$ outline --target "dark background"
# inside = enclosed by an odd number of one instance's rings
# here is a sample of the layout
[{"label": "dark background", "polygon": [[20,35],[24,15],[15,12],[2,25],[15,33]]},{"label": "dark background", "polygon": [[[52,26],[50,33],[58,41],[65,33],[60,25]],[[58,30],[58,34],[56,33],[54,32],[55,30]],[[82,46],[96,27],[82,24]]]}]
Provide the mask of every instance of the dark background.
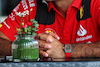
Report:
[{"label": "dark background", "polygon": [[0,2],[0,6],[1,10],[0,8],[1,14],[0,16],[8,16],[12,11],[18,4],[21,0],[0,0],[1,4]]}]

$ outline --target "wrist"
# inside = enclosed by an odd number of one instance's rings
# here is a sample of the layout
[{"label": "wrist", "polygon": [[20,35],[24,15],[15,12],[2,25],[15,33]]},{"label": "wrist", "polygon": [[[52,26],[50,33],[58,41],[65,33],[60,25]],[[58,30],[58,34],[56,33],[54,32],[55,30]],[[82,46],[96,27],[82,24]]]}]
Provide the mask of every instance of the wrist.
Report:
[{"label": "wrist", "polygon": [[71,54],[73,50],[73,48],[72,44],[65,44],[63,47],[65,54],[67,58],[72,56],[71,55]]}]

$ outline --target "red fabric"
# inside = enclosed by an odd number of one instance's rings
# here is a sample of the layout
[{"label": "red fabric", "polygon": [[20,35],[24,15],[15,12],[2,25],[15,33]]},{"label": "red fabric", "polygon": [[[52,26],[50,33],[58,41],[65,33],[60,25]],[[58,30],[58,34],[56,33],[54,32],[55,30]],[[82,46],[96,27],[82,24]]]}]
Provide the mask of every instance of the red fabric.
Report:
[{"label": "red fabric", "polygon": [[71,53],[66,53],[66,57],[70,57],[69,58],[71,57]]},{"label": "red fabric", "polygon": [[[91,16],[91,17],[84,20],[81,20],[79,23],[76,18],[77,10],[80,9],[82,1],[83,0],[74,0],[72,4],[68,9],[66,14],[66,18],[64,18],[60,12],[55,8],[53,3],[51,2],[49,2],[49,7],[48,11],[50,11],[52,7],[53,8],[55,12],[55,22],[51,25],[46,25],[40,24],[38,33],[44,33],[42,32],[47,31],[52,32],[56,34],[60,37],[60,41],[64,44],[71,43],[71,44],[76,43],[89,43],[94,42],[100,40],[100,30],[99,32],[100,26],[100,7],[99,0],[91,0],[90,10]],[[4,26],[0,27],[0,30],[6,35],[13,41],[15,40],[15,37],[14,36],[16,32],[16,26],[18,26],[19,28],[20,24],[21,18],[19,18],[20,17],[16,15],[16,12],[23,12],[27,10],[29,11],[29,15],[24,17],[24,18],[21,19],[23,19],[27,22],[28,21],[30,21],[30,19],[34,19],[36,14],[36,11],[37,7],[36,0],[22,0],[19,4],[12,12],[7,18],[7,20],[5,20],[5,22],[0,23]]]}]

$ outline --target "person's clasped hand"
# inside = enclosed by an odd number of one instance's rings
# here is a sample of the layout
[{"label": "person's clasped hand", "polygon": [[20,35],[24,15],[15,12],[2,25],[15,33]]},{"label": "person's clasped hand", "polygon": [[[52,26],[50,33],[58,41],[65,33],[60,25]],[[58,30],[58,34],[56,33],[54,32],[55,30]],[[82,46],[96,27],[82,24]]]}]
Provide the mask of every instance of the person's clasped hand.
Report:
[{"label": "person's clasped hand", "polygon": [[37,34],[36,39],[39,43],[39,53],[43,55],[45,57],[59,58],[65,58],[65,54],[63,50],[63,44],[58,40],[60,39],[59,36],[53,33],[45,32],[46,33],[41,33]]}]

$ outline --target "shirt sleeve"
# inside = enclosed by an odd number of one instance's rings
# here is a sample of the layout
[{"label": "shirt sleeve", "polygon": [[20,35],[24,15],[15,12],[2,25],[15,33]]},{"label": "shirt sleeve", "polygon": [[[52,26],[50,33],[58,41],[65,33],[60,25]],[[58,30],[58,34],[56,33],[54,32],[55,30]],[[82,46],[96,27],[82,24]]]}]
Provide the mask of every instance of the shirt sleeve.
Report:
[{"label": "shirt sleeve", "polygon": [[95,19],[96,18],[97,18],[97,22],[98,22],[100,28],[100,0],[98,0],[97,3],[96,7],[97,6],[95,14],[96,13]]},{"label": "shirt sleeve", "polygon": [[100,28],[100,0],[90,0],[92,1],[91,4],[91,12],[93,20],[94,21],[99,25]]},{"label": "shirt sleeve", "polygon": [[[35,18],[36,10],[36,0],[21,0],[19,4],[14,8],[12,12],[7,18],[7,19],[4,20],[0,25],[0,31],[1,31],[12,41],[13,41],[17,38],[13,37],[15,36],[17,32],[16,28],[20,27],[20,21],[21,23],[24,19],[25,22],[30,21],[30,19],[34,19]],[[25,13],[26,12],[30,13],[27,15],[22,16],[24,17],[20,16],[22,13]]]}]

